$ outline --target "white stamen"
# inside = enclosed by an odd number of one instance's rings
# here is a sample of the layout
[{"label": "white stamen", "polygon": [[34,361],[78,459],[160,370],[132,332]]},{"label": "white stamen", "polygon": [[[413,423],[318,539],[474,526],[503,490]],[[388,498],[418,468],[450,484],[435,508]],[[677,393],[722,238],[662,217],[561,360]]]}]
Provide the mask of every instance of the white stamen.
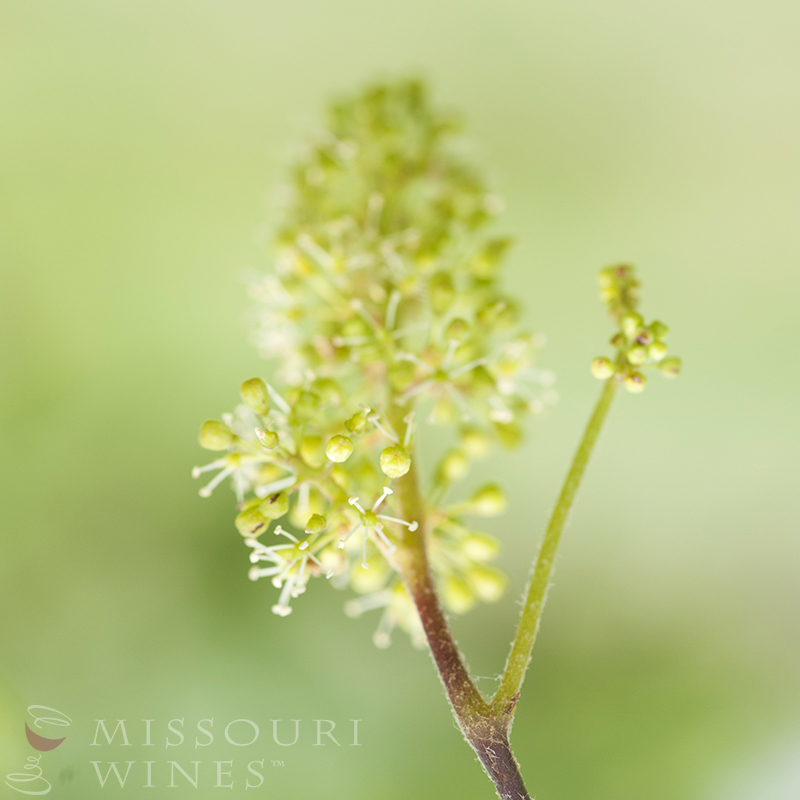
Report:
[{"label": "white stamen", "polygon": [[355,507],[362,515],[366,513],[364,509],[360,504],[357,495],[348,499],[349,504]]},{"label": "white stamen", "polygon": [[413,410],[402,419],[406,423],[406,427],[403,445],[406,450],[410,447],[412,437],[415,425],[415,413]]},{"label": "white stamen", "polygon": [[450,384],[448,383],[443,386],[450,396],[461,411],[461,417],[462,421],[466,421],[472,418],[472,413],[466,401],[460,393]]},{"label": "white stamen", "polygon": [[407,361],[413,363],[425,371],[429,375],[435,371],[431,366],[421,360],[419,357],[412,353],[398,353],[395,357],[395,361]]},{"label": "white stamen", "polygon": [[297,479],[297,475],[290,475],[286,477],[256,488],[255,492],[258,497],[266,497],[270,495],[284,490],[293,486]]},{"label": "white stamen", "polygon": [[333,569],[326,570],[322,563],[312,554],[310,552],[308,555],[309,559],[313,562],[324,572],[326,579],[329,579],[335,574]]},{"label": "white stamen", "polygon": [[434,384],[434,380],[426,380],[410,389],[398,397],[398,402],[403,403],[415,396],[425,391]]},{"label": "white stamen", "polygon": [[283,413],[287,415],[291,413],[291,408],[289,405],[275,389],[268,382],[267,386],[268,392],[270,396],[283,412]]},{"label": "white stamen", "polygon": [[218,459],[210,463],[203,466],[195,466],[192,470],[192,478],[197,479],[202,474],[209,471],[222,468],[228,463],[226,457],[221,459]]},{"label": "white stamen", "polygon": [[282,568],[278,567],[260,568],[255,566],[248,571],[248,576],[251,581],[257,581],[259,578],[271,576]]},{"label": "white stamen", "polygon": [[383,492],[381,496],[375,502],[372,507],[372,511],[376,511],[377,509],[389,495],[393,494],[393,490],[388,487],[383,487]]},{"label": "white stamen", "polygon": [[480,366],[484,365],[486,362],[486,358],[478,358],[449,372],[448,377],[451,379],[455,378]]},{"label": "white stamen", "polygon": [[306,253],[314,258],[321,266],[327,270],[331,270],[335,265],[335,260],[332,255],[322,248],[312,237],[307,234],[301,234],[297,239],[298,244]]},{"label": "white stamen", "polygon": [[367,541],[368,537],[367,533],[367,529],[365,528],[363,543],[362,556],[362,563],[361,565],[363,569],[369,569],[369,564],[367,561]]},{"label": "white stamen", "polygon": [[390,610],[387,608],[380,620],[378,628],[373,636],[373,642],[375,646],[381,649],[387,649],[391,644],[391,632],[394,627],[394,621]]},{"label": "white stamen", "polygon": [[199,495],[205,498],[209,497],[215,488],[230,475],[233,473],[235,468],[232,466],[228,466],[219,473],[204,487],[199,491]]},{"label": "white stamen", "polygon": [[389,553],[390,554],[394,553],[397,549],[395,545],[390,541],[384,532],[383,527],[380,523],[375,526],[375,530],[377,534],[386,546]]},{"label": "white stamen", "polygon": [[275,535],[282,535],[297,544],[299,540],[293,535],[284,530],[279,524],[274,531]]},{"label": "white stamen", "polygon": [[346,615],[352,618],[359,617],[365,612],[387,606],[391,600],[391,592],[387,590],[384,590],[350,600],[345,605],[345,611]]},{"label": "white stamen", "polygon": [[363,527],[363,523],[359,523],[353,527],[349,533],[344,538],[339,541],[338,546],[339,549],[344,549],[346,542],[352,537],[354,533],[361,529]]},{"label": "white stamen", "polygon": [[381,519],[403,525],[408,528],[412,532],[418,530],[418,524],[416,521],[412,522],[408,522],[404,520],[389,516],[385,515],[376,515]]},{"label": "white stamen", "polygon": [[380,417],[376,414],[368,416],[368,420],[370,421],[393,442],[396,444],[399,443],[399,439],[396,434],[395,434],[384,426],[380,421]]}]

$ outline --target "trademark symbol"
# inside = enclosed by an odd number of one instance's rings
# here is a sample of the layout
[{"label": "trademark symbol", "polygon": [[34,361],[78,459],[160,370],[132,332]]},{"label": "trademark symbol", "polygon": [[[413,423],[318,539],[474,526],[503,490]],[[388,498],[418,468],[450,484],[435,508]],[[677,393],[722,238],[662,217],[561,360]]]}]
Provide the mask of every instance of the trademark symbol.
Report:
[{"label": "trademark symbol", "polygon": [[284,761],[279,761],[273,760],[272,762],[272,766],[275,767],[283,767],[284,765]]}]

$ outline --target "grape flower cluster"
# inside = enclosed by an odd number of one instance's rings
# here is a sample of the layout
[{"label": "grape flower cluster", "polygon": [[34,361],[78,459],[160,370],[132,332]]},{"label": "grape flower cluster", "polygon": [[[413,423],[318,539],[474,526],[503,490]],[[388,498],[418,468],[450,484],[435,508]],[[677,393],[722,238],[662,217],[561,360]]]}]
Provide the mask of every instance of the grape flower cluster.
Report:
[{"label": "grape flower cluster", "polygon": [[645,369],[655,368],[663,375],[669,378],[678,377],[682,364],[678,357],[668,355],[666,340],[669,330],[663,322],[655,320],[648,325],[637,311],[639,299],[640,284],[631,265],[612,265],[601,270],[599,276],[600,294],[618,328],[609,343],[617,350],[616,358],[598,357],[592,361],[591,370],[595,377],[602,380],[613,378],[623,381],[626,389],[632,393],[641,393],[646,385]]},{"label": "grape flower cluster", "polygon": [[[284,617],[314,577],[356,592],[344,608],[351,616],[382,608],[375,643],[386,647],[396,625],[407,631],[415,642],[424,642],[416,610],[392,564],[411,536],[424,536],[430,564],[445,604],[454,613],[464,613],[480,601],[497,601],[506,586],[506,577],[493,563],[500,548],[496,538],[474,528],[474,518],[501,513],[506,505],[501,487],[490,483],[464,499],[451,499],[451,487],[497,444],[512,446],[520,442],[524,417],[540,412],[552,396],[552,374],[534,364],[541,337],[518,328],[519,306],[498,284],[498,272],[511,242],[490,232],[501,204],[459,154],[456,121],[432,108],[421,83],[408,81],[374,87],[330,107],[325,131],[315,138],[294,168],[284,222],[275,235],[275,269],[251,285],[258,310],[257,345],[263,354],[278,361],[269,383],[256,377],[241,384],[241,404],[231,413],[202,424],[199,443],[220,457],[194,470],[194,477],[214,473],[199,493],[204,497],[229,478],[239,504],[235,525],[249,551],[251,580],[269,579],[277,591],[273,612]],[[657,350],[665,332],[633,323],[621,267],[609,274],[608,291],[618,291],[622,330],[616,370],[627,370],[626,384],[637,381],[639,350],[665,368]],[[414,442],[430,434],[431,426],[449,427],[453,444],[424,473],[425,521],[402,518],[395,483],[417,466]]]}]

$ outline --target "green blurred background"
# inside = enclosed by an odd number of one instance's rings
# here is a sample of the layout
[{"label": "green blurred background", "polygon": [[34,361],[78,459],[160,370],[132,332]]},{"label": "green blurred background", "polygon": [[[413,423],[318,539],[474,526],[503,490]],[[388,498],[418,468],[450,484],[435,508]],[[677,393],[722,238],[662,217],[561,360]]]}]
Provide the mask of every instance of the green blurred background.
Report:
[{"label": "green blurred background", "polygon": [[[246,581],[246,554],[233,528],[230,492],[202,501],[188,473],[204,456],[195,443],[198,422],[233,406],[239,381],[267,369],[247,345],[245,271],[270,265],[256,241],[299,136],[314,129],[324,101],[378,77],[422,73],[441,104],[462,110],[469,122],[474,152],[509,205],[502,228],[520,237],[505,278],[528,308],[527,323],[549,335],[541,364],[558,372],[560,403],[534,425],[523,450],[494,458],[474,480],[496,475],[509,486],[510,510],[492,526],[506,541],[502,561],[513,577],[508,599],[453,623],[477,675],[501,671],[529,561],[598,387],[587,369],[611,333],[594,286],[596,268],[621,259],[639,264],[645,282],[644,311],[672,325],[671,349],[684,356],[685,374],[675,383],[654,379],[644,396],[621,396],[605,431],[569,531],[512,738],[536,800],[796,800],[800,795],[800,600],[798,371],[794,346],[800,339],[800,5],[788,0],[638,0],[364,1],[4,0],[0,8],[0,350],[2,547],[0,551],[0,775],[19,770],[30,751],[22,733],[26,705],[59,707],[75,719],[67,744],[42,759],[56,798],[102,797],[89,760],[236,759],[233,796],[242,794],[247,760],[267,758],[262,796],[305,798],[487,798],[494,794],[454,727],[429,659],[400,638],[386,653],[370,644],[375,619],[348,620],[340,611],[345,596],[316,585],[287,621],[271,615],[272,588]],[[361,748],[314,748],[310,725],[295,748],[193,748],[195,722],[209,716],[220,727],[242,716],[259,722],[268,741],[270,719],[361,719]],[[127,718],[137,746],[89,748],[96,718]],[[187,744],[165,750],[166,723],[185,717]],[[153,718],[155,749],[140,748],[143,718]],[[197,790],[173,789],[175,796],[213,797],[212,777]],[[137,767],[125,794],[149,797]]]}]

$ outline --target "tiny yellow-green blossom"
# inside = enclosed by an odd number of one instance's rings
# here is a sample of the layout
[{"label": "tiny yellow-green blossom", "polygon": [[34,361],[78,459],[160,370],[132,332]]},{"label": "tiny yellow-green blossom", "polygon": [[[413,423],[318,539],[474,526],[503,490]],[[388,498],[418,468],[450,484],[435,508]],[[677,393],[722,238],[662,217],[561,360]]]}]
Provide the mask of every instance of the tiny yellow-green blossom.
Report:
[{"label": "tiny yellow-green blossom", "polygon": [[289,509],[289,498],[285,492],[276,492],[262,500],[258,507],[260,512],[267,518],[272,520],[278,519],[286,514]]},{"label": "tiny yellow-green blossom", "polygon": [[270,405],[268,388],[263,380],[256,377],[245,381],[241,384],[240,393],[243,401],[247,407],[260,417],[265,418],[269,413]]},{"label": "tiny yellow-green blossom", "polygon": [[228,449],[235,441],[235,435],[225,423],[215,420],[207,420],[202,424],[199,436],[199,441],[201,446],[206,449],[219,451]]},{"label": "tiny yellow-green blossom", "polygon": [[639,372],[631,372],[626,377],[624,383],[626,389],[632,393],[639,393],[643,391],[646,385],[646,377]]},{"label": "tiny yellow-green blossom", "polygon": [[484,565],[472,565],[467,572],[467,580],[479,598],[485,602],[491,603],[496,602],[501,598],[508,585],[508,577],[496,567]]},{"label": "tiny yellow-green blossom", "polygon": [[649,327],[654,339],[665,340],[669,332],[668,326],[662,322],[657,320],[654,320]]},{"label": "tiny yellow-green blossom", "polygon": [[279,437],[276,432],[267,430],[266,431],[258,427],[254,429],[259,442],[267,449],[273,449],[279,444]]},{"label": "tiny yellow-green blossom", "polygon": [[453,449],[446,454],[439,465],[439,473],[442,479],[449,483],[460,480],[466,475],[469,469],[469,460],[465,452],[459,449]]},{"label": "tiny yellow-green blossom", "polygon": [[257,537],[266,532],[271,519],[264,515],[260,508],[261,500],[257,498],[248,503],[237,516],[235,522],[236,527],[243,536],[250,537]]},{"label": "tiny yellow-green blossom", "polygon": [[[452,604],[461,609],[492,593],[475,585],[469,569],[484,566],[498,554],[498,540],[463,527],[458,515],[496,513],[500,497],[491,491],[475,502],[455,496],[473,461],[486,456],[496,445],[513,446],[521,441],[526,418],[554,402],[553,374],[536,366],[542,336],[518,329],[518,301],[503,290],[499,277],[512,241],[488,231],[503,204],[453,145],[455,129],[449,118],[436,110],[417,81],[374,87],[330,107],[322,133],[311,142],[292,172],[290,193],[274,239],[275,268],[252,283],[259,351],[276,362],[269,382],[250,377],[239,387],[243,403],[205,431],[204,443],[225,452],[209,464],[194,468],[193,476],[215,472],[200,492],[205,497],[228,480],[238,503],[237,527],[252,549],[250,578],[268,578],[281,591],[274,612],[285,617],[312,578],[335,575],[334,585],[361,592],[384,611],[375,640],[385,645],[395,625],[424,640],[417,613],[396,574],[394,550],[419,538],[417,519],[404,519],[402,500],[383,484],[409,473],[416,439],[431,425],[454,428],[456,444],[436,466],[420,512],[433,522],[431,567],[438,581],[453,583]],[[632,275],[618,267],[612,282],[621,308],[631,297]],[[369,507],[358,498],[378,498]]]},{"label": "tiny yellow-green blossom", "polygon": [[496,484],[488,484],[478,489],[469,501],[469,508],[472,513],[482,516],[492,517],[501,514],[506,510],[506,497],[501,487]]},{"label": "tiny yellow-green blossom", "polygon": [[637,345],[629,349],[627,353],[627,358],[630,363],[638,366],[642,364],[647,360],[648,354],[647,348]]},{"label": "tiny yellow-green blossom", "polygon": [[321,437],[317,435],[307,435],[302,438],[299,450],[300,456],[307,465],[312,467],[318,469],[323,465],[325,457],[323,449],[323,441]]},{"label": "tiny yellow-green blossom", "polygon": [[664,359],[668,352],[666,342],[659,340],[655,340],[647,349],[647,357],[655,362],[659,362]]},{"label": "tiny yellow-green blossom", "polygon": [[485,457],[490,451],[491,447],[491,440],[487,432],[481,428],[473,427],[468,427],[461,430],[461,447],[466,454],[471,458],[478,459]]},{"label": "tiny yellow-green blossom", "polygon": [[659,369],[663,375],[669,378],[673,378],[679,376],[681,369],[681,360],[676,357],[670,357],[668,358],[664,358],[659,364]]},{"label": "tiny yellow-green blossom", "polygon": [[380,467],[382,472],[389,478],[400,478],[408,472],[411,466],[411,459],[407,451],[402,446],[392,446],[384,449],[380,455]]},{"label": "tiny yellow-green blossom", "polygon": [[596,357],[591,364],[591,372],[594,377],[601,380],[605,380],[611,377],[614,373],[614,367],[612,362],[607,357]]},{"label": "tiny yellow-green blossom", "polygon": [[305,528],[305,532],[310,535],[317,535],[323,531],[327,525],[327,521],[325,517],[319,514],[313,514],[308,520]]},{"label": "tiny yellow-green blossom", "polygon": [[326,454],[329,460],[333,462],[340,463],[345,462],[351,455],[353,451],[353,443],[350,438],[342,435],[335,435],[329,440],[326,449]]},{"label": "tiny yellow-green blossom", "polygon": [[601,357],[592,362],[592,373],[607,380],[616,372],[623,380],[627,390],[635,394],[644,390],[646,383],[645,370],[655,368],[668,377],[674,377],[680,372],[680,360],[674,357],[668,357],[668,349],[665,339],[670,329],[662,322],[655,320],[648,325],[637,309],[638,305],[639,286],[633,267],[626,265],[604,268],[600,273],[599,278],[602,299],[606,302],[612,317],[619,325],[619,330],[611,337],[610,344],[617,349],[616,365],[609,359]]}]

